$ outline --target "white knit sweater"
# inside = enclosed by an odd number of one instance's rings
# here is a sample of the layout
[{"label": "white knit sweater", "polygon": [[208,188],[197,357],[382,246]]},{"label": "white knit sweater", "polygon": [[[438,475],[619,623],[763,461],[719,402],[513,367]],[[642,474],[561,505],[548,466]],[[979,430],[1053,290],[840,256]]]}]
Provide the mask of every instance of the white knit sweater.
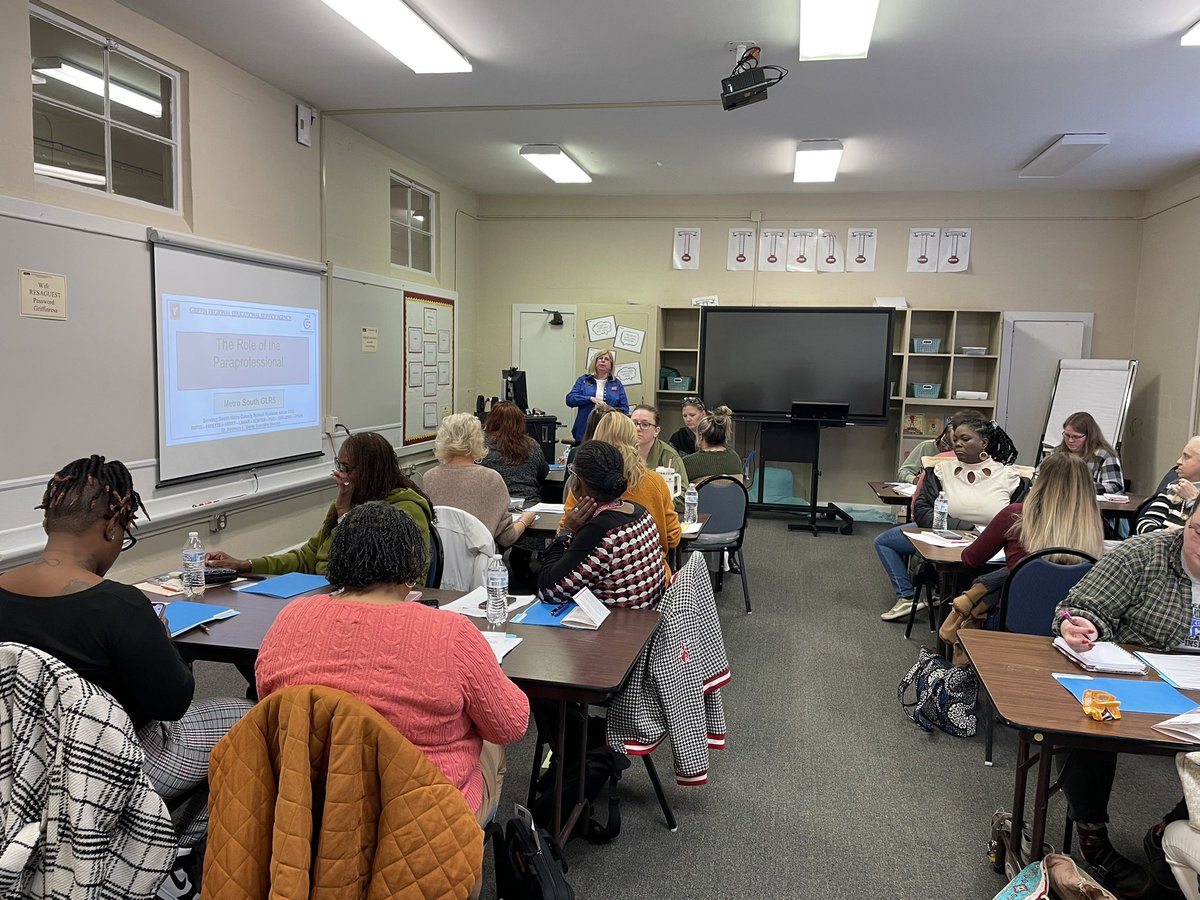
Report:
[{"label": "white knit sweater", "polygon": [[1020,477],[1013,467],[1002,465],[990,459],[973,464],[962,463],[956,459],[940,459],[934,466],[934,470],[940,481],[948,502],[950,516],[969,521],[977,525],[986,526],[998,512],[1010,503],[1012,495],[1020,486]]}]

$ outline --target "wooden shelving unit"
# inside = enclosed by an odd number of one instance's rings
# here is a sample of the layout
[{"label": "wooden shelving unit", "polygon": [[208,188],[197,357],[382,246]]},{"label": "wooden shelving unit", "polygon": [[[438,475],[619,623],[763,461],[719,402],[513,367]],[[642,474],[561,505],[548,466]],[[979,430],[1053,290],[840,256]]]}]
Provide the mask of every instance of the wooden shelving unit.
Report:
[{"label": "wooden shelving unit", "polygon": [[[692,378],[695,386],[698,376],[700,331],[700,307],[662,307],[659,312],[659,337],[661,346],[658,351],[659,368],[668,367],[678,370],[681,375]],[[659,409],[663,440],[681,426],[680,403],[683,397],[696,394],[695,388],[685,391],[662,389],[659,380],[659,371],[651,372],[655,385],[656,405]]]},{"label": "wooden shelving unit", "polygon": [[[900,407],[899,459],[903,460],[915,444],[936,435],[945,419],[958,409],[976,409],[989,416],[994,415],[998,386],[1002,315],[1001,311],[907,309],[896,311],[891,372],[894,387],[891,400]],[[913,352],[913,340],[933,338],[941,341],[938,353]],[[937,398],[913,397],[913,383],[941,385]],[[926,431],[921,435],[904,433],[906,422],[916,414],[926,419]],[[958,390],[987,392],[986,400],[956,400],[953,393]],[[965,346],[986,347],[985,355],[968,355],[962,351]],[[939,424],[931,436],[928,422],[931,417]]]}]

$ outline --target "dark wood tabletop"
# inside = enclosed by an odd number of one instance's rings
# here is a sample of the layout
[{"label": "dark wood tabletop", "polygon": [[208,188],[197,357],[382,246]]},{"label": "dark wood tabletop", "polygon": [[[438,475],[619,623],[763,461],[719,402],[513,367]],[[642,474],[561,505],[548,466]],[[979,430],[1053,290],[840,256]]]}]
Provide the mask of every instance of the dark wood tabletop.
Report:
[{"label": "dark wood tabletop", "polygon": [[[595,631],[558,627],[507,624],[506,631],[521,636],[523,642],[507,655],[502,664],[503,671],[529,695],[588,703],[608,697],[622,685],[637,657],[661,620],[657,611],[613,608],[601,628]],[[265,634],[282,608],[290,601],[234,591],[229,584],[208,587],[201,602],[239,610],[237,617],[210,623],[208,632],[196,628],[174,639],[186,658],[235,663],[252,664]],[[421,596],[447,603],[462,596],[462,592],[421,587]],[[485,619],[470,617],[482,631],[487,627]]]},{"label": "dark wood tabletop", "polygon": [[1118,518],[1133,519],[1142,503],[1148,498],[1143,495],[1128,494],[1126,501],[1119,503],[1110,501],[1098,500],[1098,504],[1102,512],[1110,513]]},{"label": "dark wood tabletop", "polygon": [[912,496],[899,493],[894,488],[888,487],[886,482],[878,481],[869,481],[868,484],[879,500],[885,504],[905,506],[909,505],[912,500]]},{"label": "dark wood tabletop", "polygon": [[[916,551],[921,557],[939,567],[963,567],[961,557],[963,549],[969,545],[964,545],[949,547],[941,547],[918,540],[913,539],[914,534],[930,533],[933,529],[907,529],[902,532],[909,540]],[[965,536],[973,536],[977,534],[972,531],[959,531],[955,533]]]},{"label": "dark wood tabletop", "polygon": [[[1052,638],[981,630],[965,630],[958,633],[964,648],[993,703],[997,713],[1004,722],[1019,729],[1103,740],[1144,742],[1149,750],[1153,746],[1189,746],[1183,742],[1152,729],[1152,725],[1171,717],[1165,714],[1123,713],[1119,721],[1100,723],[1084,715],[1080,703],[1051,676],[1054,672],[1089,675],[1052,646]],[[1150,667],[1144,676],[1104,675],[1100,677],[1161,680]],[[1200,704],[1200,691],[1182,691],[1187,696]]]}]

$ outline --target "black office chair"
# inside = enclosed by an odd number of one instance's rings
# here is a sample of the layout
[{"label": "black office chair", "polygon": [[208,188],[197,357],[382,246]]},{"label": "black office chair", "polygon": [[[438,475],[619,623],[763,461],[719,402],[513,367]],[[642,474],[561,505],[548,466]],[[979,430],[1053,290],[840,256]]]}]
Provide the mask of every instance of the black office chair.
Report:
[{"label": "black office chair", "polygon": [[[752,613],[742,548],[747,523],[749,499],[747,488],[735,475],[716,475],[701,479],[696,485],[698,493],[698,510],[711,516],[700,535],[687,546],[689,550],[710,553],[728,552],[731,560],[731,573],[741,577],[746,613]],[[723,588],[723,573],[718,562],[716,592]]]},{"label": "black office chair", "polygon": [[[1096,562],[1095,558],[1085,552],[1068,548],[1047,548],[1025,556],[1011,572],[1002,589],[998,607],[993,613],[995,627],[1000,631],[1036,635],[1052,635],[1051,627],[1055,608]],[[984,689],[982,693],[984,707],[985,753],[985,765],[991,766],[995,718],[990,699]],[[1068,555],[1080,559],[1079,563],[1065,564],[1045,558],[1057,555]]]},{"label": "black office chair", "polygon": [[430,529],[430,564],[425,583],[425,587],[440,588],[444,564],[444,554],[441,539],[435,526],[431,522]]}]

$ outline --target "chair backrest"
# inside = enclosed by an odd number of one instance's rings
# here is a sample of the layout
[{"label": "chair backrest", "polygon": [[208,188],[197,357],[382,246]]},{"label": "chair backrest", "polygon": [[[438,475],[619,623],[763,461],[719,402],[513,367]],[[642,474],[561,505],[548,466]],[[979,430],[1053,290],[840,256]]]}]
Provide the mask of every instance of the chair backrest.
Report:
[{"label": "chair backrest", "polygon": [[425,583],[426,587],[436,588],[440,587],[444,568],[444,552],[440,535],[435,525],[431,524],[429,533],[430,537],[430,564]]},{"label": "chair backrest", "polygon": [[736,475],[714,475],[697,481],[698,501],[698,510],[711,516],[702,533],[706,536],[736,534],[736,546],[741,546],[747,521],[749,497],[746,487]]},{"label": "chair backrest", "polygon": [[[1002,590],[1000,604],[1000,629],[1023,634],[1050,635],[1054,609],[1097,561],[1087,553],[1069,548],[1047,548],[1028,555],[1022,559],[1009,575]],[[1078,563],[1064,564],[1045,558],[1053,555],[1070,555],[1080,559]]]},{"label": "chair backrest", "polygon": [[442,572],[439,586],[448,589],[467,591],[473,590],[485,583],[487,563],[496,551],[494,540],[490,531],[480,520],[468,512],[454,507],[435,506],[436,520],[434,524],[439,534],[442,550]]}]

